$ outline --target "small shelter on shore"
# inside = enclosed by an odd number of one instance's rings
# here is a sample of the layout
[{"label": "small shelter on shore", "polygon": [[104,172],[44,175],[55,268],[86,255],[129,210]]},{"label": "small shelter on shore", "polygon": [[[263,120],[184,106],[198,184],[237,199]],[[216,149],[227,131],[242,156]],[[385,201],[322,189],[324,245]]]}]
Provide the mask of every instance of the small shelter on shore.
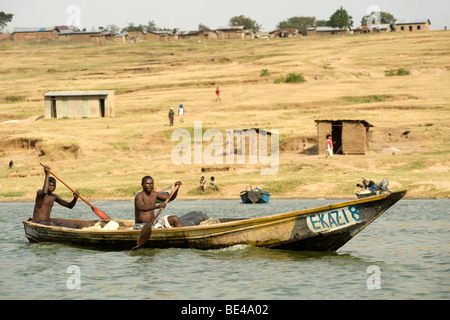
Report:
[{"label": "small shelter on shore", "polygon": [[327,136],[331,135],[332,137],[334,153],[341,154],[366,154],[369,149],[369,128],[374,126],[363,120],[315,120],[317,125],[318,151],[319,155],[326,155],[326,146]]},{"label": "small shelter on shore", "polygon": [[107,91],[82,91],[60,92],[49,92],[44,95],[44,112],[45,118],[87,118],[110,117],[114,117],[114,90],[109,90]]}]

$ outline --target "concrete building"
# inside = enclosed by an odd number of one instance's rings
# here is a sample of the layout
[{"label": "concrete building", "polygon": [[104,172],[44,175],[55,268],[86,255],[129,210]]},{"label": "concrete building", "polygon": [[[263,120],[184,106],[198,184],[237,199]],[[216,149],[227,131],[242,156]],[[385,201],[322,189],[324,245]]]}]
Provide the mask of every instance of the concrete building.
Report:
[{"label": "concrete building", "polygon": [[44,95],[44,112],[45,118],[87,118],[110,117],[114,117],[114,90],[110,90],[108,91],[83,91],[61,92],[49,92]]}]

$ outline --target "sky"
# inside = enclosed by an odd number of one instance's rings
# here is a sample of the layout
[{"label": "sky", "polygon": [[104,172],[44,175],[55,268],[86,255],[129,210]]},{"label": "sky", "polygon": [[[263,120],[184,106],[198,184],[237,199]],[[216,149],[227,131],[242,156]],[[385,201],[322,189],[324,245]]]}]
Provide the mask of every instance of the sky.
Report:
[{"label": "sky", "polygon": [[262,26],[261,31],[270,31],[275,30],[278,23],[291,17],[300,16],[313,16],[319,20],[327,20],[341,6],[353,17],[354,27],[360,26],[361,18],[373,11],[381,11],[391,13],[398,19],[407,19],[428,18],[431,22],[430,30],[442,30],[446,26],[450,27],[450,0],[299,0],[155,0],[13,0],[0,0],[0,11],[14,14],[13,20],[7,25],[6,30],[12,32],[15,27],[50,27],[60,25],[73,25],[90,30],[114,24],[120,28],[126,27],[130,23],[147,25],[149,21],[154,21],[157,27],[170,29],[177,28],[182,31],[197,30],[200,23],[212,29],[227,25],[231,17],[243,15],[254,20]]}]

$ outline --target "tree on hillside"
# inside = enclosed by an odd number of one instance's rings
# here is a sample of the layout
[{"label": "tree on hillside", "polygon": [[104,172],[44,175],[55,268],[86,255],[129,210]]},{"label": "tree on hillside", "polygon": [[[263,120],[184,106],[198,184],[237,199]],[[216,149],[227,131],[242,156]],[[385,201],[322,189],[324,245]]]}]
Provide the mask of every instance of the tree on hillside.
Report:
[{"label": "tree on hillside", "polygon": [[238,16],[235,16],[231,18],[230,17],[229,26],[244,26],[246,30],[251,30],[255,32],[256,32],[260,31],[261,25],[257,24],[256,21],[255,21],[250,18],[249,18],[242,15]]},{"label": "tree on hillside", "polygon": [[123,31],[121,32],[130,31],[147,31],[147,26],[140,24],[137,26],[133,25],[135,24],[131,22],[127,24],[129,25],[121,30]]},{"label": "tree on hillside", "polygon": [[353,26],[353,22],[352,17],[348,14],[346,10],[342,8],[342,6],[337,10],[330,17],[329,22],[329,26],[334,27],[342,28],[347,27],[351,27]]},{"label": "tree on hillside", "polygon": [[315,25],[315,17],[306,17],[301,16],[297,17],[292,17],[284,21],[279,22],[277,26],[278,29],[293,28],[297,29],[301,34],[306,35],[306,32],[307,28],[312,27]]},{"label": "tree on hillside", "polygon": [[99,30],[107,32],[114,34],[118,34],[120,30],[121,29],[117,26],[113,24],[109,25],[105,28],[101,26],[97,28],[99,29]]},{"label": "tree on hillside", "polygon": [[14,15],[12,14],[8,14],[2,11],[0,13],[0,30],[3,30],[9,22],[11,22]]},{"label": "tree on hillside", "polygon": [[147,25],[144,25],[140,24],[137,26],[133,24],[135,23],[128,23],[128,26],[122,29],[122,32],[129,31],[140,31],[144,32],[153,31],[169,31],[175,34],[178,30],[178,28],[173,29],[169,28],[161,28],[157,27],[154,21],[150,20]]},{"label": "tree on hillside", "polygon": [[202,32],[211,31],[211,30],[208,26],[204,25],[201,23],[199,23],[198,28],[198,30]]},{"label": "tree on hillside", "polygon": [[[378,24],[376,23],[383,24],[394,24],[396,20],[394,16],[392,14],[385,12],[379,11],[381,12],[373,12],[369,15],[362,17],[361,21],[361,25],[367,25],[367,23],[372,24]],[[377,18],[380,20],[378,21],[372,21],[374,20],[378,20],[373,18]]]},{"label": "tree on hillside", "polygon": [[316,20],[315,22],[315,26],[318,27],[322,27],[329,26],[329,21],[327,20]]}]

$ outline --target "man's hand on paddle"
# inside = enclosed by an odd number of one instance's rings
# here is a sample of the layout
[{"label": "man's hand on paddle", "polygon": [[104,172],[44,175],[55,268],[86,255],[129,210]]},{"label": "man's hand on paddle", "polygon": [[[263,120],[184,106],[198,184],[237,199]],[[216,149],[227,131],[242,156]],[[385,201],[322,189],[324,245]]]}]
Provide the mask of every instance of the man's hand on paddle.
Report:
[{"label": "man's hand on paddle", "polygon": [[179,185],[180,187],[182,183],[181,181],[176,181],[175,184],[175,186]]}]

